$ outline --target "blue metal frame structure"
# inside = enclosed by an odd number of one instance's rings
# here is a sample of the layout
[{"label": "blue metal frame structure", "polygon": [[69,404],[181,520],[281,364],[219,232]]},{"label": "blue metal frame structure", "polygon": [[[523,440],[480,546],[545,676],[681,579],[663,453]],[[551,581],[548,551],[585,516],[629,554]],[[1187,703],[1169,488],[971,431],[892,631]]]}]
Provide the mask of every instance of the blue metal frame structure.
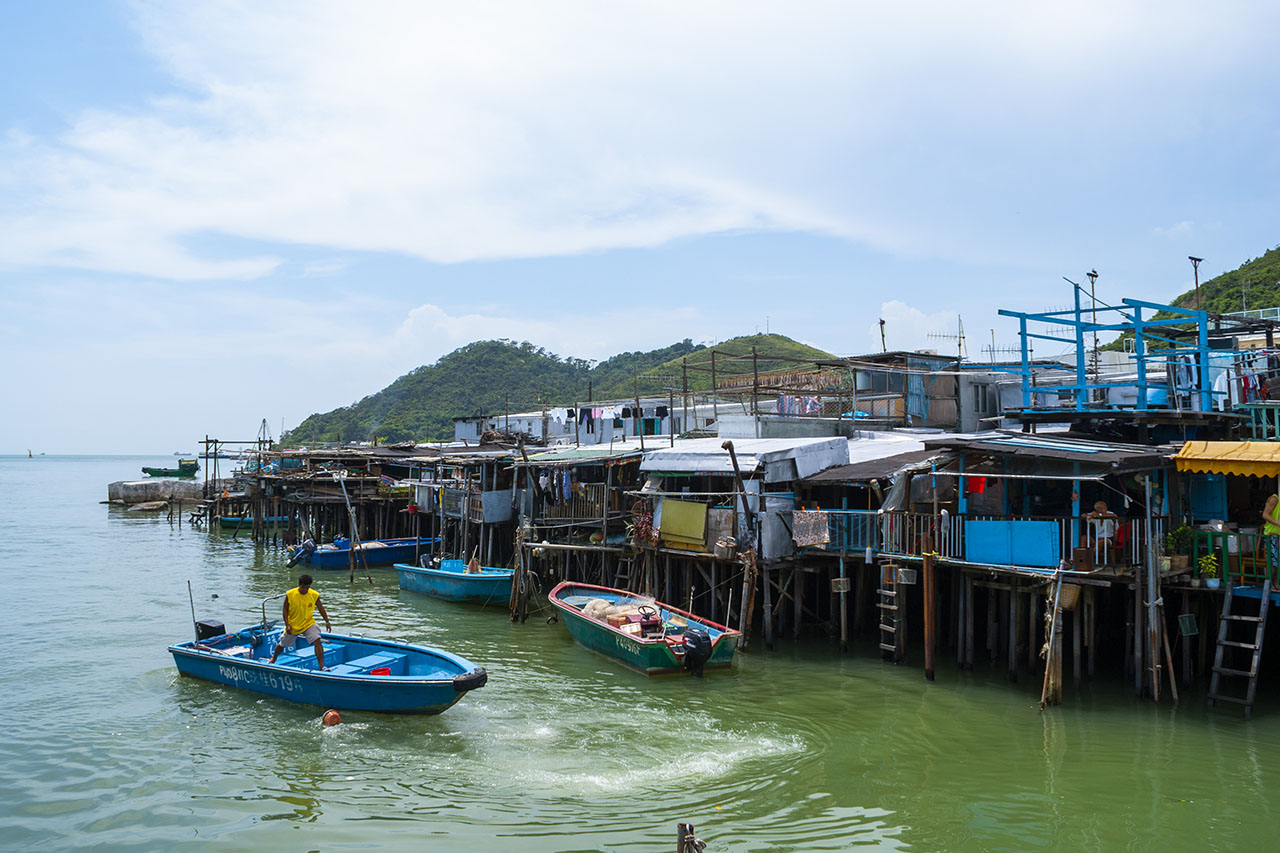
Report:
[{"label": "blue metal frame structure", "polygon": [[[1199,395],[1200,411],[1211,411],[1214,393],[1209,377],[1211,352],[1208,345],[1208,312],[1126,298],[1122,300],[1123,307],[1106,305],[1087,309],[1081,307],[1081,287],[1072,281],[1074,292],[1074,309],[1034,313],[1026,313],[1000,309],[999,315],[1019,319],[1021,349],[1021,370],[1010,371],[1022,375],[1023,410],[1036,411],[1033,404],[1032,365],[1029,357],[1030,341],[1045,340],[1074,346],[1076,380],[1074,385],[1051,386],[1057,392],[1074,392],[1075,411],[1116,410],[1110,405],[1093,403],[1093,391],[1121,387],[1134,387],[1134,383],[1091,382],[1086,365],[1085,332],[1131,332],[1134,337],[1134,354],[1138,378],[1136,385],[1138,392],[1136,408],[1141,412],[1149,409],[1147,369],[1149,361],[1169,363],[1174,357],[1195,354],[1199,382],[1189,386],[1178,386],[1172,376],[1159,387],[1171,388],[1171,400],[1180,390]],[[1193,325],[1197,342],[1190,344],[1153,333],[1148,329]],[[1073,338],[1028,329],[1030,322],[1062,327],[1074,332]],[[1087,314],[1119,314],[1119,321],[1095,322],[1086,318]],[[1163,349],[1149,350],[1149,343],[1168,345]],[[1175,316],[1153,319],[1157,312],[1164,312]]]}]

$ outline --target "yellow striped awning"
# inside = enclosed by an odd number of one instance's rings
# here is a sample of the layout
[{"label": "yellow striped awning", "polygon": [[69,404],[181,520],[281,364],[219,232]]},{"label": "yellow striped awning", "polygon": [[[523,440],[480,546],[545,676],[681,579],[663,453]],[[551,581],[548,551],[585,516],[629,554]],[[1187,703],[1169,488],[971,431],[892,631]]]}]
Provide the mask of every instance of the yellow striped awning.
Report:
[{"label": "yellow striped awning", "polygon": [[1259,441],[1190,441],[1185,443],[1174,457],[1177,470],[1198,473],[1232,474],[1247,476],[1267,477],[1280,476],[1280,443]]}]

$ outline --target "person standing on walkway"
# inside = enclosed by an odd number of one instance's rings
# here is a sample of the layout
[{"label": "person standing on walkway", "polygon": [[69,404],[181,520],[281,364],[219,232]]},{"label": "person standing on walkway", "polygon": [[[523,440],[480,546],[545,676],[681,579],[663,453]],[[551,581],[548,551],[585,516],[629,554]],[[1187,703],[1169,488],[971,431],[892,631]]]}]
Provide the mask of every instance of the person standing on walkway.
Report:
[{"label": "person standing on walkway", "polygon": [[311,643],[315,649],[317,668],[325,672],[323,647],[321,633],[314,619],[314,611],[318,609],[324,620],[326,631],[332,631],[330,620],[317,592],[311,588],[314,579],[308,574],[303,574],[298,579],[298,586],[286,592],[283,607],[283,615],[285,630],[274,650],[269,662],[274,664],[279,654],[287,647],[291,650],[299,637]]},{"label": "person standing on walkway", "polygon": [[1280,563],[1280,519],[1277,515],[1277,511],[1280,507],[1280,496],[1274,493],[1268,497],[1261,515],[1264,521],[1263,530],[1267,551],[1268,574],[1273,591],[1280,591],[1275,575],[1277,567]]}]

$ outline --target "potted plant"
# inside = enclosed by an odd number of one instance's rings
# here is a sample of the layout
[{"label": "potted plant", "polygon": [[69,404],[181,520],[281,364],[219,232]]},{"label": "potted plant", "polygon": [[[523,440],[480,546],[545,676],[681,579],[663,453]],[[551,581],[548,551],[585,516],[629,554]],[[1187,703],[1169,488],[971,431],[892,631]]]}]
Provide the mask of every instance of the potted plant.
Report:
[{"label": "potted plant", "polygon": [[1220,581],[1218,577],[1218,561],[1216,553],[1210,553],[1199,559],[1197,566],[1200,577],[1204,580],[1205,586],[1210,589],[1218,589]]},{"label": "potted plant", "polygon": [[1163,543],[1163,550],[1165,555],[1169,556],[1171,570],[1184,570],[1190,567],[1190,553],[1194,537],[1194,531],[1190,526],[1184,523],[1173,529],[1165,536]]}]

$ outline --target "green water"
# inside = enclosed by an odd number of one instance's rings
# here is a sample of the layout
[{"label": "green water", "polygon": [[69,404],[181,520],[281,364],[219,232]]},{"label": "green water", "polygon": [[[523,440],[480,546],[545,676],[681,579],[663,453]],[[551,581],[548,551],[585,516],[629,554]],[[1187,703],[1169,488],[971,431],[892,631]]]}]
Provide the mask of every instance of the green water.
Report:
[{"label": "green water", "polygon": [[705,678],[644,678],[574,646],[563,626],[537,619],[512,627],[504,612],[438,602],[398,590],[393,571],[374,569],[376,584],[349,586],[343,573],[322,573],[317,585],[337,628],[442,646],[488,668],[490,683],[437,717],[391,717],[347,712],[336,729],[319,725],[319,710],[176,676],[166,645],[191,635],[186,579],[193,581],[198,615],[240,626],[256,620],[259,600],[291,586],[292,575],[276,550],[99,505],[109,481],[134,477],[140,465],[165,461],[122,457],[0,457],[4,661],[0,671],[0,849],[165,849],[193,844],[223,850],[390,849],[564,851],[669,851],[677,821],[693,821],[712,851],[846,850],[857,846],[921,850],[1185,850],[1271,848],[1280,809],[1280,686],[1264,684],[1259,719],[1207,713],[1198,693],[1179,712],[1135,702],[1120,683],[1068,692],[1068,705],[1040,714],[1037,684],[1008,685],[999,673],[956,674],[946,665],[931,686],[918,669],[883,665],[869,647],[843,657],[821,641],[742,656],[737,669]]}]

